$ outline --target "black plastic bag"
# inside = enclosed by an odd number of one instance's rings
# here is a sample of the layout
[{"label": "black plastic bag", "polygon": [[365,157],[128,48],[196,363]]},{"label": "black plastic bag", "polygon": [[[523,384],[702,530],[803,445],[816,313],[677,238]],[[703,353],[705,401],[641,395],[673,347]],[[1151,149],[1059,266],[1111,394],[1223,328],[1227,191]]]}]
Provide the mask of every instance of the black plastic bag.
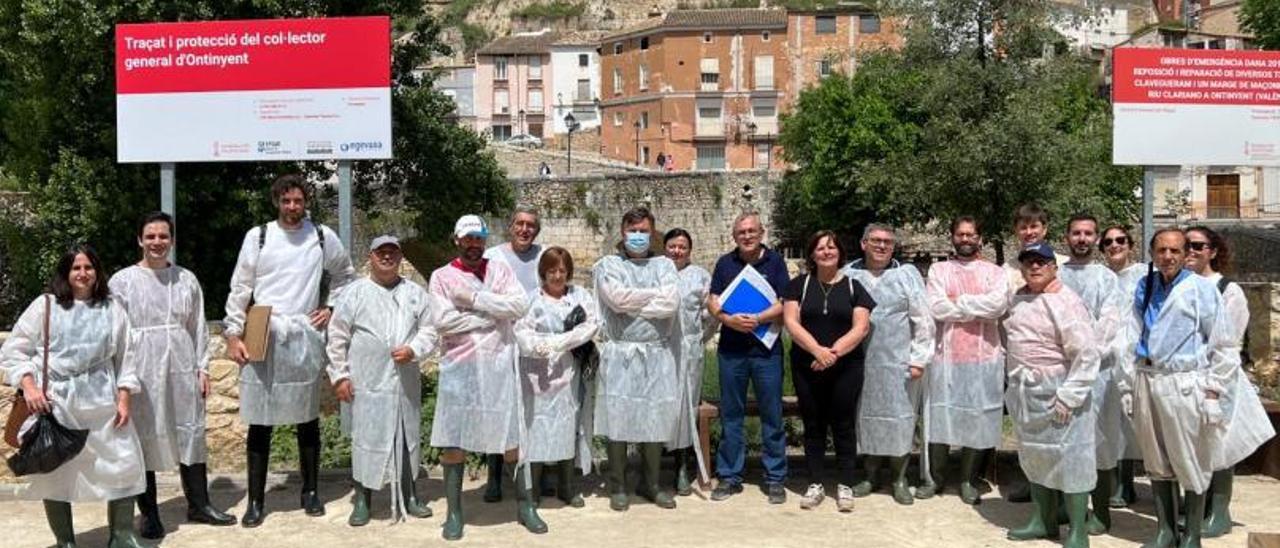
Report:
[{"label": "black plastic bag", "polygon": [[[586,380],[594,380],[598,366],[599,356],[593,342],[589,341],[569,351],[573,356],[582,376]],[[580,305],[576,305],[565,319],[564,328],[566,332],[585,322],[587,318],[585,311]]]},{"label": "black plastic bag", "polygon": [[21,437],[21,445],[18,452],[7,459],[8,466],[17,477],[31,474],[45,474],[53,471],[79,454],[86,442],[89,431],[68,429],[59,423],[51,413],[45,413],[37,416],[35,424]]}]

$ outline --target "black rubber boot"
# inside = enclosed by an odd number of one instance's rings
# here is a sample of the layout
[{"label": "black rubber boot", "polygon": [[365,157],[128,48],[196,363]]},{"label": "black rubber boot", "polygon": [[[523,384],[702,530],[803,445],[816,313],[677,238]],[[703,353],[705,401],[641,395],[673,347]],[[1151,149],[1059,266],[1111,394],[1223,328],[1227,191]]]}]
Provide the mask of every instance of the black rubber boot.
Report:
[{"label": "black rubber boot", "polygon": [[417,496],[413,472],[419,465],[416,461],[412,462],[411,454],[405,446],[402,453],[404,465],[398,487],[401,491],[406,511],[408,515],[419,519],[431,517],[434,512],[423,502]]},{"label": "black rubber boot", "polygon": [[882,458],[877,456],[866,456],[864,460],[864,464],[866,476],[862,481],[852,486],[853,496],[859,498],[869,496],[874,490],[876,484],[878,473]]},{"label": "black rubber boot", "polygon": [[187,517],[188,522],[202,523],[217,526],[229,526],[237,523],[236,518],[212,506],[209,496],[208,487],[207,466],[204,462],[190,465],[180,465],[180,474],[183,490],[188,504]]},{"label": "black rubber boot", "polygon": [[1232,468],[1214,472],[1209,490],[1206,494],[1208,510],[1208,516],[1203,526],[1202,537],[1207,538],[1213,538],[1223,536],[1230,533],[1233,525],[1229,510],[1230,502],[1232,497],[1234,473]]},{"label": "black rubber boot", "polygon": [[627,460],[627,444],[623,442],[608,441],[606,448],[609,469],[608,480],[608,487],[610,494],[610,508],[616,511],[626,511],[629,507],[626,476]]},{"label": "black rubber boot", "polygon": [[355,487],[353,495],[353,509],[348,521],[348,524],[353,527],[360,527],[368,524],[370,520],[371,490],[358,484]]},{"label": "black rubber boot", "polygon": [[945,475],[948,458],[949,445],[943,444],[938,444],[930,443],[928,447],[929,455],[930,479],[916,490],[915,497],[919,499],[926,499],[942,494],[946,479]]},{"label": "black rubber boot", "polygon": [[1186,525],[1178,548],[1200,548],[1201,543],[1206,501],[1206,494],[1197,494],[1187,491],[1184,496],[1184,501],[1186,509]]},{"label": "black rubber boot", "polygon": [[894,479],[892,485],[893,498],[896,503],[903,505],[912,505],[914,501],[906,475],[909,455],[888,458]]},{"label": "black rubber boot", "polygon": [[678,496],[688,496],[692,495],[693,491],[692,477],[690,476],[689,463],[691,450],[687,448],[682,449],[678,449],[672,452],[676,465],[675,484],[675,491]]},{"label": "black rubber boot", "polygon": [[108,548],[145,548],[135,533],[133,520],[134,496],[108,501],[108,518],[110,533]]},{"label": "black rubber boot", "polygon": [[531,475],[532,487],[529,494],[535,508],[540,507],[544,489],[542,483],[544,476],[544,463],[529,463],[527,467]]},{"label": "black rubber boot", "polygon": [[640,448],[644,472],[642,481],[637,487],[637,495],[649,500],[659,507],[666,509],[674,509],[677,505],[671,495],[662,490],[659,479],[661,466],[661,457],[663,446],[661,442],[649,442],[639,444]]},{"label": "black rubber boot", "polygon": [[71,506],[69,502],[43,500],[44,508],[47,520],[55,537],[56,548],[76,548]]},{"label": "black rubber boot", "polygon": [[145,476],[146,486],[144,492],[135,497],[139,513],[141,518],[138,532],[142,538],[153,540],[162,539],[166,533],[160,518],[157,500],[157,491],[155,475],[155,471],[146,471]]},{"label": "black rubber boot", "polygon": [[961,500],[967,504],[976,505],[981,502],[979,490],[974,484],[976,465],[979,459],[980,449],[964,447],[961,452],[960,489]]},{"label": "black rubber boot", "polygon": [[326,513],[324,506],[318,495],[318,481],[320,454],[321,450],[318,427],[318,419],[311,422],[297,425],[297,429],[300,469],[302,484],[300,499],[300,504],[306,515],[314,517],[322,516]]},{"label": "black rubber boot", "polygon": [[575,467],[573,459],[568,459],[558,463],[558,475],[557,497],[567,505],[576,508],[581,508],[585,506],[585,502],[580,493],[578,486]]},{"label": "black rubber boot", "polygon": [[536,534],[545,534],[549,529],[546,524],[537,513],[537,509],[535,501],[534,489],[539,489],[537,481],[530,478],[530,466],[519,466],[516,479],[517,503],[517,522],[530,532]]},{"label": "black rubber boot", "polygon": [[1157,517],[1157,534],[1155,538],[1144,544],[1142,548],[1171,548],[1177,545],[1177,534],[1175,530],[1175,522],[1176,518],[1174,506],[1175,488],[1175,482],[1166,480],[1152,480],[1151,483]]},{"label": "black rubber boot", "polygon": [[269,461],[269,453],[249,451],[247,455],[247,477],[246,510],[241,520],[241,526],[248,528],[260,526],[265,516],[264,500],[266,480]]},{"label": "black rubber boot", "polygon": [[1134,484],[1135,465],[1136,461],[1127,459],[1121,459],[1117,469],[1117,475],[1115,488],[1109,504],[1113,508],[1119,508],[1128,507],[1136,501],[1136,491]]},{"label": "black rubber boot", "polygon": [[1090,535],[1101,535],[1109,532],[1112,525],[1110,510],[1110,498],[1113,493],[1117,469],[1098,470],[1096,486],[1091,495],[1092,511],[1089,518],[1088,531]]},{"label": "black rubber boot", "polygon": [[1058,526],[1056,520],[1056,493],[1045,487],[1034,484],[1028,484],[1030,497],[1033,504],[1033,509],[1027,524],[1020,528],[1010,530],[1007,534],[1007,539],[1016,541],[1038,539],[1058,539]]},{"label": "black rubber boot", "polygon": [[500,454],[487,455],[488,475],[488,480],[483,497],[484,502],[489,503],[494,503],[502,501],[502,488],[504,461],[504,456]]},{"label": "black rubber boot", "polygon": [[444,482],[444,488],[447,504],[446,518],[442,527],[442,537],[446,540],[460,540],[463,536],[463,512],[461,496],[461,491],[464,469],[462,462],[457,464],[443,464]]}]

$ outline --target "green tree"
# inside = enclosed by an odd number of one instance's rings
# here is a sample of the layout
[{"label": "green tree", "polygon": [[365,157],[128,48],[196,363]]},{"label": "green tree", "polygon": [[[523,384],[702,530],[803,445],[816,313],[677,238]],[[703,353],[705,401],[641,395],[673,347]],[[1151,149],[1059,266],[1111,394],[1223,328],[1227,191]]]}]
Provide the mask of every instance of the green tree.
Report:
[{"label": "green tree", "polygon": [[783,181],[783,230],[793,241],[818,228],[832,228],[852,238],[870,221],[919,226],[965,213],[981,221],[1000,261],[1014,206],[1036,200],[1056,213],[1057,224],[1076,211],[1088,211],[1107,221],[1129,221],[1136,215],[1140,171],[1110,165],[1111,121],[1109,104],[1099,97],[1096,66],[1072,54],[1044,55],[1044,51],[1065,50],[1050,26],[1052,12],[1043,1],[956,0],[900,4],[895,7],[911,17],[903,49],[863,55],[853,76],[836,75],[801,93],[795,109],[783,118],[782,142],[787,156],[798,168]]},{"label": "green tree", "polygon": [[1255,35],[1256,43],[1264,49],[1280,49],[1280,4],[1272,0],[1245,0],[1240,9],[1240,21],[1246,29]]},{"label": "green tree", "polygon": [[[453,103],[430,87],[436,74],[415,72],[432,54],[448,52],[439,40],[439,24],[423,12],[420,0],[189,0],[170,2],[147,0],[0,0],[0,175],[29,193],[35,213],[34,219],[0,219],[0,239],[9,286],[0,293],[0,318],[5,324],[41,288],[57,255],[72,241],[89,241],[97,247],[109,272],[137,260],[134,225],[141,214],[158,206],[158,167],[153,164],[119,164],[115,162],[114,31],[115,23],[390,14],[399,28],[412,28],[412,34],[393,43],[393,161],[355,162],[356,197],[368,215],[376,217],[386,210],[409,208],[418,231],[428,242],[448,239],[445,223],[460,211],[495,212],[509,206],[511,197],[504,175],[478,135],[451,122]],[[186,163],[177,167],[178,262],[197,272],[206,288],[206,308],[211,318],[220,318],[231,269],[246,229],[274,218],[267,194],[270,181],[281,173],[304,171],[322,181],[331,175],[331,168],[321,163]],[[314,207],[312,212],[323,219],[327,213]]]}]

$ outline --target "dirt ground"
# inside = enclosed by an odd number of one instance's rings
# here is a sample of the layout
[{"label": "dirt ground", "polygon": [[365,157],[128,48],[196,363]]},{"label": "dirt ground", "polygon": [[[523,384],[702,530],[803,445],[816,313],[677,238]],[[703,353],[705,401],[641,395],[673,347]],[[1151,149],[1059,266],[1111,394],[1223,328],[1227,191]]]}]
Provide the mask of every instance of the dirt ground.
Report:
[{"label": "dirt ground", "polygon": [[[781,547],[848,546],[887,547],[930,546],[966,547],[1019,545],[1029,548],[1055,546],[1043,541],[1013,543],[1005,540],[1006,529],[1024,522],[1032,506],[1007,503],[995,492],[986,493],[981,504],[973,508],[961,504],[952,487],[946,495],[905,507],[895,504],[884,491],[857,501],[854,513],[839,514],[830,498],[817,509],[806,511],[798,507],[800,481],[790,482],[787,504],[768,506],[762,493],[752,484],[740,495],[720,504],[707,500],[704,493],[678,499],[677,510],[663,510],[634,498],[632,508],[624,514],[611,511],[597,476],[588,477],[592,490],[583,509],[568,508],[554,498],[545,499],[540,513],[551,529],[547,535],[531,535],[515,523],[511,485],[503,503],[482,503],[483,480],[469,480],[464,487],[465,538],[456,544],[474,546],[605,546],[611,548],[634,546],[758,546]],[[361,529],[345,524],[351,507],[349,480],[326,472],[322,489],[328,514],[318,518],[306,517],[298,507],[298,484],[274,474],[267,501],[268,517],[259,529],[184,524],[185,506],[175,475],[160,475],[163,520],[169,532],[162,545],[176,547],[257,547],[404,546],[441,543],[439,534],[445,508],[438,469],[419,482],[419,491],[430,501],[435,517],[392,525],[389,520],[389,498],[385,491],[374,496],[374,521]],[[1247,532],[1280,532],[1280,518],[1275,501],[1280,500],[1280,481],[1257,475],[1237,477],[1233,515],[1237,525],[1230,536],[1205,541],[1205,547],[1245,546]],[[0,495],[0,530],[7,531],[6,548],[49,547],[53,542],[39,502],[18,501],[10,491]],[[1131,509],[1113,511],[1115,526],[1111,535],[1091,539],[1094,547],[1133,546],[1148,538],[1156,527],[1148,487],[1139,484],[1139,502]],[[82,547],[106,546],[107,538],[105,504],[75,505],[76,538]],[[213,501],[240,516],[245,506],[240,478],[221,476],[214,481]]]}]

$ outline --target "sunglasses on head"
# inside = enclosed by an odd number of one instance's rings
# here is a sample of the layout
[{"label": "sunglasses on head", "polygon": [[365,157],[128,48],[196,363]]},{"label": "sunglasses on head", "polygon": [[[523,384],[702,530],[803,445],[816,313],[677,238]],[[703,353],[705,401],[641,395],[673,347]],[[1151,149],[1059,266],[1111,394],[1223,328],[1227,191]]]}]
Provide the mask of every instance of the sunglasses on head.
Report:
[{"label": "sunglasses on head", "polygon": [[1129,241],[1127,236],[1120,236],[1115,238],[1103,238],[1100,243],[1104,247],[1110,246],[1114,243],[1120,245],[1128,245]]},{"label": "sunglasses on head", "polygon": [[1187,245],[1189,249],[1197,251],[1201,251],[1208,247],[1211,247],[1209,242],[1201,241],[1188,241]]}]

